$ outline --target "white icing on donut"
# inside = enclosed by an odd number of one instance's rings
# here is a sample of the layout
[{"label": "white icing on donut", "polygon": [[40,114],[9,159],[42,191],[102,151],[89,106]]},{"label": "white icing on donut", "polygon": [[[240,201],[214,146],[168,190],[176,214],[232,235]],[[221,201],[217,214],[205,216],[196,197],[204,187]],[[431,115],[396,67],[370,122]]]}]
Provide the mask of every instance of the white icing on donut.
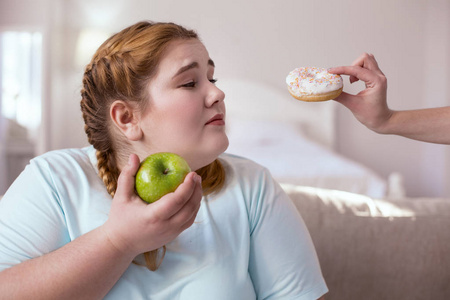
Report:
[{"label": "white icing on donut", "polygon": [[329,73],[325,68],[305,67],[300,67],[302,68],[297,68],[290,72],[286,78],[286,82],[290,89],[293,94],[300,97],[304,95],[317,94],[323,94],[337,90],[343,87],[342,77],[338,75]]}]

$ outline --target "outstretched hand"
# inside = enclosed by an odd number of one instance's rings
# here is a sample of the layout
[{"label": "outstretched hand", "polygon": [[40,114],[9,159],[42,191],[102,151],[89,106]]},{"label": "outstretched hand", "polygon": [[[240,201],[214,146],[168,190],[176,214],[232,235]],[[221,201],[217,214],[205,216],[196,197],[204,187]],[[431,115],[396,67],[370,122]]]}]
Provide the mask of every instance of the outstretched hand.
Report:
[{"label": "outstretched hand", "polygon": [[164,196],[159,200],[149,205],[139,198],[134,189],[135,181],[135,175],[139,167],[139,159],[136,155],[132,154],[127,165],[123,169],[119,177],[117,190],[113,200],[108,220],[103,226],[104,231],[113,245],[119,250],[125,254],[129,254],[133,256],[159,248],[176,238],[180,233],[192,225],[199,209],[202,196],[201,177],[194,172],[189,173],[182,184],[175,191]]},{"label": "outstretched hand", "polygon": [[359,80],[364,81],[366,88],[355,95],[349,94],[344,92],[338,97],[335,100],[347,107],[359,121],[370,129],[378,132],[388,121],[392,115],[392,111],[388,107],[386,98],[387,96],[387,80],[383,73],[380,69],[377,62],[372,54],[363,53],[359,58],[355,60],[351,66],[342,66],[328,69],[330,73],[350,76],[350,84]]}]

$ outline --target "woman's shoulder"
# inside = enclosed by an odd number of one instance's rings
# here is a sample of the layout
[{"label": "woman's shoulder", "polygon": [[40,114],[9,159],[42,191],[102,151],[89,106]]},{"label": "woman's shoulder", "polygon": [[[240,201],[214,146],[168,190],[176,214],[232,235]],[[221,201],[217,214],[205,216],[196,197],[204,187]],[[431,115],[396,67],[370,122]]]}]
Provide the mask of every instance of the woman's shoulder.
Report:
[{"label": "woman's shoulder", "polygon": [[267,168],[248,158],[228,153],[223,153],[219,158],[223,165],[225,169],[226,175],[229,181],[236,181],[241,183],[245,183],[245,185],[255,186],[260,185],[264,182],[273,181],[272,176]]},{"label": "woman's shoulder", "polygon": [[84,167],[90,167],[91,165],[95,165],[96,161],[95,156],[95,149],[91,146],[87,147],[81,148],[72,148],[53,150],[49,151],[34,158],[30,161],[30,164],[40,165],[44,165],[61,168],[70,168],[76,165]]},{"label": "woman's shoulder", "polygon": [[233,168],[242,169],[248,169],[252,171],[266,171],[267,169],[263,166],[248,158],[237,155],[230,153],[224,153],[218,158],[227,165]]},{"label": "woman's shoulder", "polygon": [[60,201],[71,201],[74,199],[81,199],[83,195],[96,191],[106,192],[102,181],[98,175],[98,171],[96,166],[95,151],[94,147],[87,147],[83,148],[77,148],[53,150],[43,154],[31,160],[29,165],[24,171],[22,175],[24,182],[28,182],[33,179],[48,190],[53,191]]},{"label": "woman's shoulder", "polygon": [[29,171],[38,176],[46,178],[47,181],[57,184],[58,182],[77,181],[84,178],[93,179],[97,177],[97,173],[95,149],[92,147],[86,147],[84,148],[75,148],[54,150],[47,152],[32,159],[29,164]]}]

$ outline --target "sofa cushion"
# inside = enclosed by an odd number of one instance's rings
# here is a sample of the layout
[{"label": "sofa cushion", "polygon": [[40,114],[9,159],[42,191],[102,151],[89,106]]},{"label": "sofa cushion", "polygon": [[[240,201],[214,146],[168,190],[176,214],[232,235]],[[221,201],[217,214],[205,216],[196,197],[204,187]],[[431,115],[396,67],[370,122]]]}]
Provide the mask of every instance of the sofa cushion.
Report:
[{"label": "sofa cushion", "polygon": [[327,300],[344,299],[450,299],[450,199],[406,199],[391,201],[371,198],[364,196],[345,192],[298,186],[282,185],[291,198],[303,217],[312,237],[321,265],[323,274],[330,291],[326,298]]}]

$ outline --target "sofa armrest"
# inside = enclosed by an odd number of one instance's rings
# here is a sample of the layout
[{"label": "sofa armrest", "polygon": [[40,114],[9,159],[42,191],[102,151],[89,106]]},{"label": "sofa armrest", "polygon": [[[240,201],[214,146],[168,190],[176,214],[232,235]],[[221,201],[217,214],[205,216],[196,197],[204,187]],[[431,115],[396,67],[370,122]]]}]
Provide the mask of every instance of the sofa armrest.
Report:
[{"label": "sofa armrest", "polygon": [[326,300],[342,299],[450,299],[450,224],[450,199],[404,199],[391,201],[338,191],[306,187],[283,185],[284,189],[289,195],[303,217],[312,237],[321,265],[323,274],[330,290]]}]

